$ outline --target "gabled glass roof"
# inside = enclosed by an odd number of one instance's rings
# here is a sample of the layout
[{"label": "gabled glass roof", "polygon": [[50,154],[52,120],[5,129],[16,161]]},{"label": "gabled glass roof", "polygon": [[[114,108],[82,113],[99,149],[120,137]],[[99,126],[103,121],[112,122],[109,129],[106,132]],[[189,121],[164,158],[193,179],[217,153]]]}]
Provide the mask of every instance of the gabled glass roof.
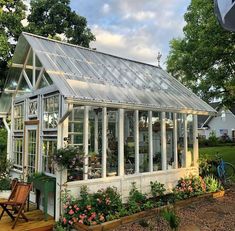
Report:
[{"label": "gabled glass roof", "polygon": [[26,53],[22,48],[30,46],[35,52],[37,57],[55,85],[64,97],[76,102],[88,102],[103,105],[108,104],[122,107],[150,109],[155,110],[178,112],[190,111],[194,113],[202,114],[215,113],[215,110],[203,101],[174,78],[158,67],[118,57],[89,49],[45,38],[27,33],[23,33],[20,38],[13,59],[13,63],[22,63]]}]

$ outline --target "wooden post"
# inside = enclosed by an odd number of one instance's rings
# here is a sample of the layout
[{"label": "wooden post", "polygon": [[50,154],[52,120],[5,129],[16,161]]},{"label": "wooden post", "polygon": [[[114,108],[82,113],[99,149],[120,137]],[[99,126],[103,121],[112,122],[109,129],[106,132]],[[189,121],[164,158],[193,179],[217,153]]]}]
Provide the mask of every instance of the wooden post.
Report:
[{"label": "wooden post", "polygon": [[178,147],[177,138],[178,138],[177,135],[177,113],[173,113],[173,141],[174,153],[174,157],[175,169],[179,168],[178,167],[178,154],[177,145]]},{"label": "wooden post", "polygon": [[197,115],[193,115],[193,162],[194,166],[198,166],[198,153],[199,155],[198,150],[198,117]]},{"label": "wooden post", "polygon": [[162,166],[162,170],[167,170],[167,165],[166,148],[166,125],[165,116],[165,112],[162,112],[161,115],[161,150]]},{"label": "wooden post", "polygon": [[135,138],[134,136],[135,144],[135,173],[139,173],[139,111],[137,110],[135,110],[134,115],[134,122],[135,120],[134,129],[134,134]]},{"label": "wooden post", "polygon": [[102,178],[106,178],[107,164],[107,160],[106,162],[107,156],[107,109],[105,106],[102,111]]},{"label": "wooden post", "polygon": [[94,145],[95,153],[98,154],[98,114],[97,113],[99,112],[95,113],[95,118],[94,131],[95,135],[94,133]]},{"label": "wooden post", "polygon": [[118,174],[119,176],[123,176],[124,174],[124,109],[118,109],[119,114],[118,121],[118,139]]},{"label": "wooden post", "polygon": [[88,132],[89,124],[89,108],[90,107],[86,106],[84,108],[84,116],[83,133],[83,137],[84,153],[84,158],[83,175],[84,173],[83,179],[86,180],[88,179],[88,167],[89,163],[88,152],[88,134],[89,130]]},{"label": "wooden post", "polygon": [[149,148],[149,172],[152,172],[153,170],[153,140],[152,125],[152,111],[149,111],[148,114],[148,132]]}]

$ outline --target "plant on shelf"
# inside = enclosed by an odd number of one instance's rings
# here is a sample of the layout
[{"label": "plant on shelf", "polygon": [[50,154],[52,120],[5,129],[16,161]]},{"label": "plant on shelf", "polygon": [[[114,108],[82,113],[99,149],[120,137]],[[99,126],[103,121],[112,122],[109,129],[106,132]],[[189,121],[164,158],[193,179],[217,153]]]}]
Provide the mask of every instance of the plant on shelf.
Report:
[{"label": "plant on shelf", "polygon": [[82,151],[77,147],[67,146],[67,147],[59,149],[55,152],[53,158],[55,163],[62,169],[78,169],[83,167],[84,159],[84,152]]}]

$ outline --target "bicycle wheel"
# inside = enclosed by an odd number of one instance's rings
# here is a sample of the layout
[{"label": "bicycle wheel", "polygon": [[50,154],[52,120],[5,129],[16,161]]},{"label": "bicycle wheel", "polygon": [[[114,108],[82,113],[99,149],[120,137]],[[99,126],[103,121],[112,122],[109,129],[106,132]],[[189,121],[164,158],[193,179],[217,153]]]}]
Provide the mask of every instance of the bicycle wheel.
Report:
[{"label": "bicycle wheel", "polygon": [[232,178],[235,174],[235,169],[233,165],[227,162],[224,162],[224,169],[225,173],[224,174],[225,180],[228,180]]}]

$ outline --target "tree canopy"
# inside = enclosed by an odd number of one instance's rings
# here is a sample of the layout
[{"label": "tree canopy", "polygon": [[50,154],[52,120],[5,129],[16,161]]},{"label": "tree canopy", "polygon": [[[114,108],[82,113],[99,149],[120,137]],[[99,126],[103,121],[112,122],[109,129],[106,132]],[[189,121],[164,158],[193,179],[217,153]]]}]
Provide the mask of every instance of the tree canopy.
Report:
[{"label": "tree canopy", "polygon": [[224,30],[218,23],[214,14],[213,0],[208,1],[202,0],[192,0],[184,16],[186,23],[185,27],[183,28],[184,36],[183,38],[176,38],[170,41],[170,52],[167,61],[167,71],[171,73],[174,77],[178,79],[185,85],[190,88],[203,99],[209,102],[215,99],[221,100],[223,104],[230,106],[235,102],[235,33]]},{"label": "tree canopy", "polygon": [[[70,43],[83,46],[88,48],[90,42],[95,40],[95,37],[87,26],[86,18],[79,15],[70,8],[70,0],[30,0],[30,10],[26,18],[27,9],[26,6],[22,0],[0,0],[0,87],[3,85],[7,68],[7,63],[11,60],[18,38],[22,31],[30,32],[39,35],[64,40]],[[28,23],[23,25],[21,20],[27,18]]]}]

